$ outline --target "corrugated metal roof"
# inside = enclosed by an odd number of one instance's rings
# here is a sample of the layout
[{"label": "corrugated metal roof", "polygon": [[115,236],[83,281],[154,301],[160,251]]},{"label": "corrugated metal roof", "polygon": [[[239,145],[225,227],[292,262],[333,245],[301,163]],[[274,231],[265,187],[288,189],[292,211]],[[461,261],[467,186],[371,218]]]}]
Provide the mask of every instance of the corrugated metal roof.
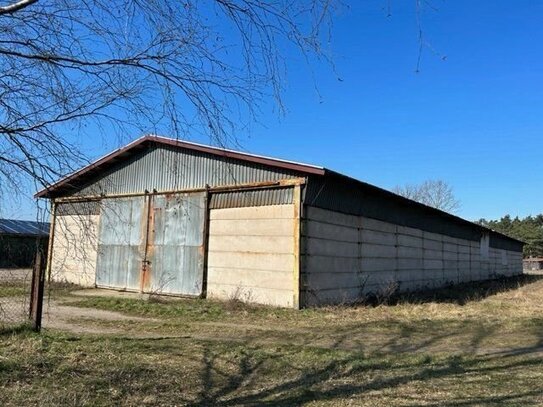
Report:
[{"label": "corrugated metal roof", "polygon": [[47,222],[42,222],[30,221],[7,219],[0,219],[0,234],[6,234],[29,235],[44,236],[48,236],[49,232],[50,224]]},{"label": "corrugated metal roof", "polygon": [[35,198],[50,197],[61,192],[65,188],[69,189],[76,185],[84,184],[84,181],[104,172],[120,160],[125,160],[146,149],[152,144],[186,150],[190,152],[208,154],[225,161],[244,163],[264,169],[275,169],[280,171],[293,172],[304,174],[313,174],[324,175],[325,171],[323,167],[275,158],[210,146],[152,135],[147,135],[99,159],[87,166],[69,175],[35,194]]}]

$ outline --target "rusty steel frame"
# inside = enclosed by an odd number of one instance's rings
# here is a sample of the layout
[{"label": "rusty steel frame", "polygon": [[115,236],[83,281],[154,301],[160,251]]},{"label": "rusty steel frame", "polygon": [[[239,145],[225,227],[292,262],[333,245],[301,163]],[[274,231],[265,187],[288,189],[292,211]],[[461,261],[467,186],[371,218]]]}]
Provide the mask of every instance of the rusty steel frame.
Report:
[{"label": "rusty steel frame", "polygon": [[55,198],[54,202],[60,203],[69,202],[81,202],[97,200],[108,199],[154,195],[165,195],[183,193],[207,192],[211,193],[228,192],[263,189],[286,187],[300,185],[304,185],[306,182],[306,178],[291,178],[277,181],[269,181],[252,183],[236,184],[231,185],[199,188],[176,190],[131,193],[104,195],[98,195],[75,197]]},{"label": "rusty steel frame", "polygon": [[142,265],[140,273],[140,293],[144,293],[148,289],[150,274],[150,263],[148,259],[149,255],[149,236],[151,228],[151,224],[154,223],[154,218],[152,221],[150,217],[154,217],[152,210],[152,206],[153,196],[149,194],[146,194],[145,205],[144,212],[146,212],[145,228],[145,239],[143,245],[143,256]]},{"label": "rusty steel frame", "polygon": [[46,270],[47,277],[49,284],[51,280],[51,272],[53,253],[55,233],[56,223],[56,217],[57,203],[53,201],[51,203],[51,221],[49,237],[48,246]]},{"label": "rusty steel frame", "polygon": [[302,186],[299,184],[294,186],[294,198],[293,202],[294,210],[294,227],[293,229],[294,245],[293,251],[294,255],[293,280],[293,309],[300,309],[300,273],[301,269],[300,264],[300,252],[301,230],[301,215],[302,201],[301,190]]},{"label": "rusty steel frame", "polygon": [[211,194],[209,188],[206,188],[204,202],[204,214],[203,237],[203,243],[201,247],[202,252],[203,256],[203,267],[202,290],[200,298],[207,298],[207,287],[208,265],[208,258],[209,236],[210,208],[210,198]]}]

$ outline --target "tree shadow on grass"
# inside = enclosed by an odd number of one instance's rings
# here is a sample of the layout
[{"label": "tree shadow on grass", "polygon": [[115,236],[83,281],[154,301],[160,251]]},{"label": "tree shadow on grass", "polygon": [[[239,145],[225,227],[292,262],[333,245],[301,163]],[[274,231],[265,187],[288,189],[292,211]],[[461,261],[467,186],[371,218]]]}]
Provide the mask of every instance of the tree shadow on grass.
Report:
[{"label": "tree shadow on grass", "polygon": [[[501,277],[496,279],[477,282],[473,282],[451,285],[443,288],[428,290],[424,290],[394,294],[385,300],[386,305],[394,305],[404,303],[425,303],[429,302],[446,303],[454,304],[463,306],[470,302],[482,300],[490,296],[520,288],[527,285],[535,283],[543,279],[543,275],[527,274],[517,276]],[[368,298],[367,305],[379,305],[380,303],[374,298]]]},{"label": "tree shadow on grass", "polygon": [[12,325],[2,325],[0,321],[0,337],[3,336],[8,336],[18,334],[28,333],[32,333],[34,332],[32,328],[29,323],[25,323]]},{"label": "tree shadow on grass", "polygon": [[[534,405],[543,396],[543,384],[536,388],[511,391],[508,372],[517,369],[534,369],[543,364],[539,358],[516,360],[514,355],[482,355],[464,359],[451,357],[436,363],[431,363],[431,358],[393,362],[381,361],[377,358],[366,358],[363,354],[357,353],[330,361],[320,367],[309,369],[293,378],[286,378],[270,385],[265,382],[258,384],[248,379],[261,375],[265,376],[266,363],[251,364],[245,357],[240,360],[235,373],[229,375],[225,369],[214,364],[215,358],[206,358],[202,376],[202,391],[198,400],[187,403],[191,406],[261,406],[265,405],[282,406],[296,406],[311,402],[337,403],[341,400],[351,400],[363,397],[373,397],[384,392],[391,398],[398,400],[409,396],[413,399],[411,405],[454,406],[504,405],[513,403],[519,405]],[[447,386],[453,381],[458,381],[458,387],[462,387],[463,376],[478,377],[488,386],[488,376],[494,374],[504,380],[502,391],[478,391],[473,395],[467,393],[447,399],[441,399],[428,388],[428,394],[418,397],[417,390],[411,390],[411,394],[405,396],[399,387],[432,380],[441,381],[440,385]],[[225,380],[210,380],[211,376],[221,377]],[[289,366],[288,370],[296,369],[296,366]],[[436,390],[436,382],[430,387]]]}]

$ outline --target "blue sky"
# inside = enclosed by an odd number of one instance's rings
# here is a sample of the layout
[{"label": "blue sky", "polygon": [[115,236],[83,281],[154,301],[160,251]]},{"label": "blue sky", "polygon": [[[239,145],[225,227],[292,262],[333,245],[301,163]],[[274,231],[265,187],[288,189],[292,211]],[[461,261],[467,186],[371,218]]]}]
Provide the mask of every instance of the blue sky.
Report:
[{"label": "blue sky", "polygon": [[421,25],[426,39],[440,56],[424,48],[420,71],[416,73],[418,47],[415,9],[411,1],[391,1],[391,17],[386,17],[386,1],[369,1],[351,2],[351,9],[336,20],[333,45],[338,72],[343,81],[338,81],[325,69],[317,70],[317,82],[324,101],[321,105],[304,74],[290,73],[291,92],[287,96],[288,116],[279,122],[270,118],[267,129],[256,129],[248,144],[252,150],[321,164],[386,188],[399,184],[420,182],[429,178],[440,178],[451,183],[462,204],[459,214],[469,219],[495,218],[508,213],[521,216],[543,212],[543,165],[541,159],[543,144],[543,1],[462,1],[433,1],[439,11],[424,11]]},{"label": "blue sky", "polygon": [[[246,151],[322,165],[385,188],[407,183],[417,183],[430,178],[440,178],[450,183],[462,205],[459,215],[472,220],[483,217],[496,218],[508,213],[521,216],[543,212],[543,166],[541,158],[543,148],[543,2],[524,0],[515,2],[503,0],[492,1],[432,0],[437,12],[426,8],[422,12],[422,27],[425,38],[435,51],[423,49],[420,72],[416,73],[419,42],[414,1],[390,0],[391,16],[387,16],[387,0],[346,1],[350,7],[343,9],[335,21],[332,46],[337,74],[326,65],[314,65],[314,76],[321,98],[317,94],[308,68],[298,55],[288,55],[289,69],[285,99],[288,114],[278,118],[271,104],[265,107],[259,124],[237,136]],[[24,199],[3,214],[20,218],[33,218],[35,210],[30,199]],[[92,155],[105,154],[112,144],[84,141]],[[187,137],[193,141],[208,142],[205,138]]]}]

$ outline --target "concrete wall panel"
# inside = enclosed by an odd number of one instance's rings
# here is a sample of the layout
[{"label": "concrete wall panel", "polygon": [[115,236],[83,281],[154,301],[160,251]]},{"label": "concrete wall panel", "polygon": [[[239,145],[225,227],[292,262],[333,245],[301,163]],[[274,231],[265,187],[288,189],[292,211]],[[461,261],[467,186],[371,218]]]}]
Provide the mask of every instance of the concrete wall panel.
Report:
[{"label": "concrete wall panel", "polygon": [[432,289],[451,284],[481,280],[522,273],[522,253],[490,248],[488,259],[481,259],[480,243],[424,231],[366,218],[340,214],[307,206],[302,235],[305,246],[302,262],[302,290],[306,305],[349,302],[359,300],[364,294],[384,292],[392,285],[397,284],[400,290]]},{"label": "concrete wall panel", "polygon": [[238,299],[243,301],[291,308],[294,304],[294,257],[295,210],[294,205],[269,206],[219,209],[211,209],[210,214],[208,256],[207,297],[226,300],[231,299]]},{"label": "concrete wall panel", "polygon": [[50,269],[52,281],[71,283],[86,287],[92,287],[95,285],[97,252],[98,244],[98,233],[99,215],[61,215],[56,217]]}]

